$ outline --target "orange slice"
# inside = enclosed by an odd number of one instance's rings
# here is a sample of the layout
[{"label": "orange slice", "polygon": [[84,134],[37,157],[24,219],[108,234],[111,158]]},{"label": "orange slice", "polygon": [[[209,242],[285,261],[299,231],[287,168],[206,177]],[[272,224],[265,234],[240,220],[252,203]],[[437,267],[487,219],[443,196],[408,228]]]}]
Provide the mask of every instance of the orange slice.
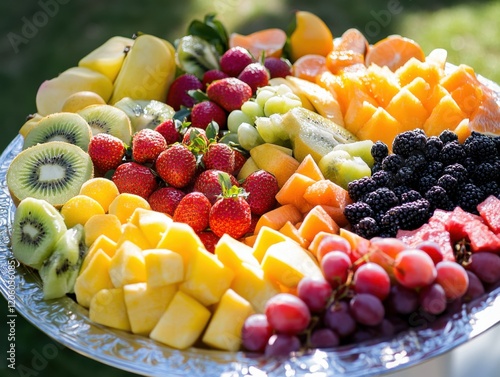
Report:
[{"label": "orange slice", "polygon": [[369,48],[365,58],[365,63],[368,67],[372,64],[376,64],[380,66],[387,66],[392,71],[394,71],[400,67],[413,57],[421,61],[425,61],[425,55],[419,44],[413,40],[399,35],[391,35],[379,41]]},{"label": "orange slice", "polygon": [[326,59],[324,56],[316,54],[308,54],[301,57],[292,64],[292,75],[312,82],[316,82],[316,77],[326,71],[328,71],[328,68],[326,64]]},{"label": "orange slice", "polygon": [[307,54],[316,54],[326,56],[333,48],[333,36],[330,29],[321,18],[311,12],[303,11],[296,11],[296,26],[294,30],[290,35],[290,53],[292,62]]},{"label": "orange slice", "polygon": [[247,49],[257,60],[264,53],[266,57],[268,56],[277,57],[281,57],[283,48],[287,38],[286,34],[282,29],[276,28],[270,28],[266,29],[263,29],[247,35],[236,33],[232,33],[229,38],[229,48],[239,46]]},{"label": "orange slice", "polygon": [[350,50],[365,56],[369,48],[369,44],[362,32],[355,28],[350,28],[345,31],[339,39],[334,42],[334,49],[342,51],[343,50]]},{"label": "orange slice", "polygon": [[353,66],[359,64],[364,64],[364,55],[358,52],[351,50],[340,50],[334,49],[327,55],[326,60],[326,65],[332,73],[336,74],[345,69]]}]

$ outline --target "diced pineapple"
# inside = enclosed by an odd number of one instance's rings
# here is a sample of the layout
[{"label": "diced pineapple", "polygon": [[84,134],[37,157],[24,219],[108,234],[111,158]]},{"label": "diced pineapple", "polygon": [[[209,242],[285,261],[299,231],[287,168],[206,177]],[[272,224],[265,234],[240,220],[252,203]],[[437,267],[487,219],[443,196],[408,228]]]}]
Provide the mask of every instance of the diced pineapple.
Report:
[{"label": "diced pineapple", "polygon": [[320,268],[310,255],[308,251],[294,242],[288,241],[284,241],[270,246],[267,251],[261,263],[261,266],[266,276],[284,286],[290,288],[296,288],[299,282],[303,277],[308,276],[322,278],[323,276]]},{"label": "diced pineapple", "polygon": [[89,248],[80,269],[80,273],[87,267],[90,261],[99,249],[103,251],[111,258],[115,254],[117,245],[115,241],[112,240],[104,234],[99,236],[92,244]]},{"label": "diced pineapple", "polygon": [[214,304],[218,302],[223,294],[230,286],[233,278],[235,274],[231,269],[225,266],[212,254],[203,248],[199,248],[195,255],[191,259],[187,267],[184,282],[181,283],[180,290],[188,294],[206,306]]},{"label": "diced pineapple", "polygon": [[142,232],[145,237],[149,242],[152,247],[156,247],[160,240],[163,234],[166,230],[173,220],[165,214],[157,211],[145,209],[138,207],[134,212],[131,217],[130,222],[138,227]]},{"label": "diced pineapple", "polygon": [[271,228],[267,226],[263,226],[258,233],[255,242],[253,246],[253,255],[260,263],[264,257],[267,250],[270,246],[276,243],[285,241],[289,240],[289,238],[277,230]]},{"label": "diced pineapple", "polygon": [[171,224],[163,235],[156,248],[171,250],[180,254],[183,259],[185,268],[187,266],[190,260],[197,252],[199,248],[204,248],[203,243],[193,229],[187,224],[179,222],[173,222]]},{"label": "diced pineapple", "polygon": [[151,209],[149,204],[146,199],[140,196],[134,194],[126,193],[120,193],[109,205],[108,213],[116,215],[122,224],[124,224],[128,222],[132,216],[134,211],[138,208]]},{"label": "diced pineapple", "polygon": [[74,288],[77,302],[82,306],[88,308],[92,298],[98,291],[108,288],[113,288],[113,285],[109,275],[109,267],[112,259],[100,248],[91,259],[86,267],[79,275],[76,280]]},{"label": "diced pineapple", "polygon": [[219,240],[216,245],[214,253],[221,262],[232,270],[236,272],[243,262],[259,266],[259,262],[252,254],[253,248],[235,239],[228,234],[224,234]]},{"label": "diced pineapple", "polygon": [[127,223],[122,225],[122,236],[118,239],[117,244],[118,248],[124,241],[129,241],[133,243],[143,250],[148,249],[154,247],[149,242],[141,230],[135,225],[131,223]]},{"label": "diced pineapple", "polygon": [[261,267],[245,263],[243,263],[232,281],[231,288],[237,293],[251,303],[256,312],[264,313],[265,305],[269,299],[280,292],[276,284],[266,277]]},{"label": "diced pineapple", "polygon": [[211,314],[207,308],[189,295],[181,291],[177,291],[164,313],[150,334],[150,338],[156,340],[174,348],[181,349],[185,349],[191,346],[198,340],[210,318]]},{"label": "diced pineapple", "polygon": [[114,287],[118,288],[127,284],[131,284],[141,282],[146,282],[146,271],[144,257],[141,248],[129,241],[124,241],[118,248],[110,263],[109,270],[109,275]]},{"label": "diced pineapple", "polygon": [[152,287],[158,287],[181,282],[184,278],[184,266],[182,258],[178,253],[165,249],[151,249],[143,251],[146,270],[146,277],[148,285]]},{"label": "diced pineapple", "polygon": [[148,335],[156,325],[159,320],[177,291],[177,285],[173,284],[159,287],[152,287],[145,283],[126,284],[123,288],[125,303],[132,333],[143,335]]},{"label": "diced pineapple", "polygon": [[130,331],[131,329],[125,304],[124,296],[124,292],[122,288],[113,288],[111,289],[102,289],[95,294],[92,298],[89,309],[89,316],[90,320],[96,323],[121,330]]},{"label": "diced pineapple", "polygon": [[105,235],[112,240],[116,242],[121,235],[121,225],[120,221],[116,215],[110,214],[101,214],[92,216],[84,225],[85,242],[88,247],[101,235]]},{"label": "diced pineapple", "polygon": [[220,302],[218,303],[214,313],[203,336],[202,341],[209,346],[223,350],[230,351],[236,351],[240,349],[241,343],[241,333],[244,322],[254,311],[250,303],[231,289],[228,289],[221,298]]}]

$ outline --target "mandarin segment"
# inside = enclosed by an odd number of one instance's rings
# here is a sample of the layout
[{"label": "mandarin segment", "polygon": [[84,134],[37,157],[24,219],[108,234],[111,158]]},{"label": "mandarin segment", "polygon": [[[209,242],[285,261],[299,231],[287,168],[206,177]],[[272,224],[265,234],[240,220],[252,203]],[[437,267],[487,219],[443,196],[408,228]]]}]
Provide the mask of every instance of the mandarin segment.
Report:
[{"label": "mandarin segment", "polygon": [[392,71],[396,70],[412,58],[415,58],[421,61],[425,61],[425,55],[419,44],[414,40],[398,35],[391,35],[370,46],[370,47],[366,55],[365,62],[367,66],[375,64],[381,67],[386,66]]},{"label": "mandarin segment", "polygon": [[61,208],[61,214],[67,227],[70,228],[78,224],[84,226],[89,219],[95,215],[104,214],[105,212],[101,205],[97,201],[90,197],[85,195],[76,195],[68,200]]},{"label": "mandarin segment", "polygon": [[107,212],[110,204],[119,194],[118,189],[115,184],[112,180],[101,177],[94,177],[87,181],[83,184],[80,190],[80,195],[85,195],[94,199],[101,205],[105,212]]},{"label": "mandarin segment", "polygon": [[137,208],[152,209],[147,201],[147,200],[137,195],[128,193],[121,193],[110,203],[108,212],[117,216],[121,223],[123,224],[127,223]]},{"label": "mandarin segment", "polygon": [[99,214],[91,217],[84,225],[85,243],[89,247],[100,235],[104,235],[111,239],[112,241],[117,242],[121,235],[121,223],[119,219],[116,215],[110,214]]}]

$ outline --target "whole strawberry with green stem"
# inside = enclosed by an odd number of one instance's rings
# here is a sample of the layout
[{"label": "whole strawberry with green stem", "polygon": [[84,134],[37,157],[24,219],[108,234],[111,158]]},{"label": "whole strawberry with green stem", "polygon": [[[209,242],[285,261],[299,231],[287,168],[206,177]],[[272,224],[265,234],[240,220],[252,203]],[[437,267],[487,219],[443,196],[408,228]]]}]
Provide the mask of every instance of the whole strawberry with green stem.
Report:
[{"label": "whole strawberry with green stem", "polygon": [[135,133],[132,140],[132,156],[133,160],[140,164],[153,163],[161,152],[167,148],[167,142],[163,135],[159,132],[149,128],[145,128]]},{"label": "whole strawberry with green stem", "polygon": [[[219,174],[225,173],[221,171],[216,169],[209,169],[201,172],[196,178],[194,182],[193,190],[203,193],[209,200],[213,204],[217,201],[218,197],[222,195],[222,188],[219,179]],[[229,175],[231,185],[240,186],[238,180],[233,175]]]},{"label": "whole strawberry with green stem", "polygon": [[219,179],[222,189],[222,195],[213,205],[210,211],[209,218],[209,225],[214,234],[220,237],[225,233],[236,239],[243,237],[249,230],[251,226],[252,219],[250,206],[246,200],[246,193],[242,188],[231,184],[230,176],[226,173],[219,173]]},{"label": "whole strawberry with green stem", "polygon": [[156,177],[149,167],[132,161],[121,164],[116,170],[115,170],[111,178],[117,187],[120,193],[128,193],[138,195],[146,199],[147,200],[152,193],[157,189],[158,185]]},{"label": "whole strawberry with green stem", "polygon": [[209,223],[209,215],[211,207],[211,203],[206,196],[199,192],[194,191],[189,193],[188,193],[182,198],[174,212],[173,220],[177,222],[182,222],[191,226],[195,232],[200,232],[206,229]]},{"label": "whole strawberry with green stem", "polygon": [[188,185],[194,179],[197,168],[197,164],[196,157],[189,148],[189,147],[181,143],[175,143],[170,146],[160,154],[156,160],[155,167],[156,171],[162,180],[170,186],[177,188],[182,188]]},{"label": "whole strawberry with green stem", "polygon": [[109,171],[117,168],[122,162],[126,152],[126,147],[122,140],[112,135],[105,133],[99,133],[91,137],[88,148],[88,153],[94,165],[96,175],[104,175]]}]

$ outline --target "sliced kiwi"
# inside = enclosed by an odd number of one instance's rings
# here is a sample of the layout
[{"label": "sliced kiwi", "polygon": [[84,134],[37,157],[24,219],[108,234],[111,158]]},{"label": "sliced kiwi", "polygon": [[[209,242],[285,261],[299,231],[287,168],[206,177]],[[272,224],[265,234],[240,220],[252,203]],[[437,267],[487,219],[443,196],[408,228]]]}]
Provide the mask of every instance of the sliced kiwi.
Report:
[{"label": "sliced kiwi", "polygon": [[89,155],[76,145],[58,141],[53,141],[42,144],[38,144],[24,150],[13,159],[6,174],[6,182],[15,204],[28,197],[32,197],[45,200],[54,206],[59,208],[72,197],[78,194],[83,183],[93,176],[93,164]]},{"label": "sliced kiwi", "polygon": [[86,120],[90,126],[93,135],[100,133],[107,133],[117,137],[127,145],[131,143],[132,128],[130,120],[126,113],[125,113],[120,109],[114,106],[106,104],[97,104],[88,106],[78,112],[78,114]]},{"label": "sliced kiwi", "polygon": [[219,69],[219,61],[220,57],[213,45],[200,37],[193,35],[187,35],[176,41],[176,55],[177,63],[180,69],[187,73],[193,74],[201,79],[206,71],[214,69]]},{"label": "sliced kiwi", "polygon": [[124,111],[130,119],[132,125],[133,133],[145,128],[150,128],[154,129],[158,125],[168,119],[170,119],[174,116],[175,112],[172,107],[162,102],[154,100],[135,100],[128,97],[124,97],[120,101],[116,102],[114,106]]},{"label": "sliced kiwi", "polygon": [[62,216],[51,204],[44,200],[28,197],[20,202],[15,212],[11,240],[13,254],[19,262],[36,269],[40,268],[44,260],[49,257],[53,250],[56,243],[67,229]]},{"label": "sliced kiwi", "polygon": [[69,293],[74,292],[74,285],[80,269],[83,259],[83,255],[80,251],[84,233],[83,225],[78,224],[73,227],[66,230],[56,243],[53,251],[49,257],[44,260],[39,272],[43,285],[43,289],[44,299],[53,299],[62,297]]},{"label": "sliced kiwi", "polygon": [[78,114],[66,112],[61,112],[48,115],[39,120],[37,125],[26,134],[22,149],[26,149],[37,144],[53,141],[61,141],[77,145],[85,151],[87,151],[92,133],[91,129],[87,121]]}]

